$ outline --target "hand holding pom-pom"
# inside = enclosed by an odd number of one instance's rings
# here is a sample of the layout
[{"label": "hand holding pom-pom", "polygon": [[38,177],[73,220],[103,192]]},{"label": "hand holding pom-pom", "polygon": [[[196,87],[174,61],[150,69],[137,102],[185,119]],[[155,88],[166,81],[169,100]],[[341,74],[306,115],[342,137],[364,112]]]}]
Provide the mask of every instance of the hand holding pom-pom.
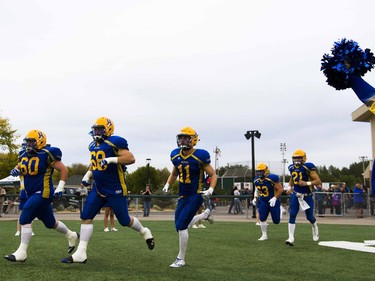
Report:
[{"label": "hand holding pom-pom", "polygon": [[375,63],[375,58],[373,53],[368,49],[363,50],[359,47],[358,43],[352,40],[346,40],[345,38],[334,43],[334,46],[331,50],[332,55],[326,54],[323,55],[321,66],[321,70],[327,78],[327,83],[337,90],[343,90],[352,86],[351,77],[356,76],[362,76],[373,68]]}]

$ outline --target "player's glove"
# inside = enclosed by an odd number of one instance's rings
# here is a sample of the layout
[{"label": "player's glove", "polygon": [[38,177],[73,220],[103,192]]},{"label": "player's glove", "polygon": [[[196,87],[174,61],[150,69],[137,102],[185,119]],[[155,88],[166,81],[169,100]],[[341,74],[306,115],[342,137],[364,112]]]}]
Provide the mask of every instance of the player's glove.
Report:
[{"label": "player's glove", "polygon": [[252,201],[253,206],[256,206],[257,202],[257,197],[254,197]]},{"label": "player's glove", "polygon": [[277,199],[278,198],[274,197],[269,200],[270,207],[274,207],[276,203]]},{"label": "player's glove", "polygon": [[11,176],[16,177],[20,175],[20,170],[19,170],[16,168],[15,168],[11,170],[10,173]]},{"label": "player's glove", "polygon": [[168,183],[166,183],[162,190],[164,193],[167,193],[170,186],[170,184]]},{"label": "player's glove", "polygon": [[60,180],[58,185],[54,192],[54,197],[57,198],[61,198],[63,193],[64,193],[65,189],[64,191],[65,181],[61,180]]},{"label": "player's glove", "polygon": [[214,189],[211,187],[210,188],[202,192],[202,196],[207,198],[208,197],[212,195]]},{"label": "player's glove", "polygon": [[107,165],[110,164],[117,164],[118,162],[118,157],[107,157],[109,158],[105,158],[100,161],[100,164],[101,168],[102,168]]},{"label": "player's glove", "polygon": [[90,186],[90,179],[92,176],[92,171],[88,170],[84,176],[81,182],[82,185],[86,187],[89,186]]}]

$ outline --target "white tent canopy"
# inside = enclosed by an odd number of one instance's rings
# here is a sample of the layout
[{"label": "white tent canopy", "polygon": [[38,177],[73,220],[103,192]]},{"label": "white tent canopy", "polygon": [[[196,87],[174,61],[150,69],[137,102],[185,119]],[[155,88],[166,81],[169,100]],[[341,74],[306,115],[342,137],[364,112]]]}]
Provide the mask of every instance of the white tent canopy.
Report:
[{"label": "white tent canopy", "polygon": [[20,178],[18,176],[16,177],[10,175],[10,176],[7,177],[0,180],[0,185],[10,185],[19,184],[20,180]]}]

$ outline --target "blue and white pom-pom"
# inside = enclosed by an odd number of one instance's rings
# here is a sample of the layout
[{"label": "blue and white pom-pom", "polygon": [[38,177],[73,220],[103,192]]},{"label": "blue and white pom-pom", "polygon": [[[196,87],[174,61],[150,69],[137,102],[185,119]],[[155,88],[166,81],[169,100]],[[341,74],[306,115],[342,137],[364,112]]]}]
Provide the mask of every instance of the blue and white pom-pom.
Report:
[{"label": "blue and white pom-pom", "polygon": [[352,40],[346,40],[345,38],[335,42],[333,47],[331,50],[332,55],[326,54],[323,55],[321,66],[321,70],[327,78],[326,82],[337,90],[343,90],[352,86],[350,77],[354,75],[360,77],[373,68],[375,63],[375,58],[373,53],[368,49],[362,50],[358,45],[358,43]]}]

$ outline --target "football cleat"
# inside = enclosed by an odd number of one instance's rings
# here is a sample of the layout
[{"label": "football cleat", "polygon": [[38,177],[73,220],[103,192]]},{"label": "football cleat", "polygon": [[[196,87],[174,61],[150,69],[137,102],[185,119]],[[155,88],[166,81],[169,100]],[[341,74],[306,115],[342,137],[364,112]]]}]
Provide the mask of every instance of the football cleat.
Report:
[{"label": "football cleat", "polygon": [[259,241],[263,241],[268,240],[268,239],[267,235],[263,235],[257,240]]},{"label": "football cleat", "polygon": [[146,226],[141,233],[140,233],[143,237],[147,244],[147,245],[150,250],[154,249],[155,246],[155,242],[151,232]]},{"label": "football cleat", "polygon": [[170,266],[172,268],[179,268],[185,266],[185,261],[183,259],[177,258],[176,259]]},{"label": "football cleat", "polygon": [[10,255],[4,256],[5,259],[12,262],[25,262],[27,258],[27,253],[24,251],[18,253],[16,252]]},{"label": "football cleat", "polygon": [[294,246],[294,239],[292,238],[290,238],[286,240],[285,243],[285,244],[290,246]]},{"label": "football cleat", "polygon": [[81,261],[73,260],[73,257],[71,256],[67,257],[69,258],[65,258],[61,259],[61,262],[64,263],[80,263],[84,264],[87,263],[87,258],[86,258]]},{"label": "football cleat", "polygon": [[68,245],[69,243],[68,253],[72,253],[74,251],[77,239],[79,239],[80,235],[78,232],[73,232],[73,233],[72,237],[68,238]]}]

